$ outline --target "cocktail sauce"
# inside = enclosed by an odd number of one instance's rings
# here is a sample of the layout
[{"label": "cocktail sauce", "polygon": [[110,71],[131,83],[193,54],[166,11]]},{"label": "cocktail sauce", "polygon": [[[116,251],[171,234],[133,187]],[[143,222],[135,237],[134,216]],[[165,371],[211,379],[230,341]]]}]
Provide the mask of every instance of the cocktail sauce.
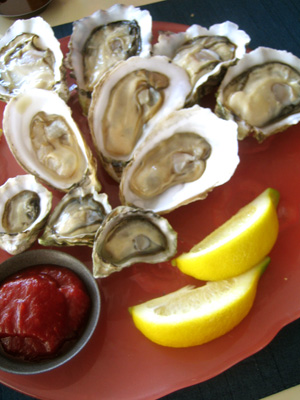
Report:
[{"label": "cocktail sauce", "polygon": [[72,271],[66,268],[50,265],[42,265],[27,269],[11,276],[0,285],[0,343],[4,351],[14,356],[27,360],[35,360],[53,357],[67,341],[76,339],[86,321],[90,307],[90,299],[83,283]]}]

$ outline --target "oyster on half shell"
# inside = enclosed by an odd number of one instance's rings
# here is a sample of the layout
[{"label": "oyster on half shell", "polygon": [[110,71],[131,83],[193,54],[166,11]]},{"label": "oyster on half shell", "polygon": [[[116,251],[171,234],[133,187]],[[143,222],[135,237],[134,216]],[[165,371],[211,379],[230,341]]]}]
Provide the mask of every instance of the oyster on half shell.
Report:
[{"label": "oyster on half shell", "polygon": [[36,87],[55,91],[66,101],[69,96],[69,91],[67,86],[65,77],[66,71],[63,62],[63,54],[61,50],[59,41],[55,38],[54,33],[50,25],[40,17],[33,17],[35,18],[14,21],[14,23],[0,39],[0,99],[6,102],[12,97],[29,89]]},{"label": "oyster on half shell", "polygon": [[70,108],[56,93],[42,89],[31,89],[31,90],[12,98],[4,109],[3,130],[10,149],[18,163],[28,172],[34,175],[40,180],[54,188],[66,192],[79,185],[92,186],[99,191],[101,187],[96,175],[96,162],[93,157],[90,149],[85,142],[78,127],[72,117]]},{"label": "oyster on half shell", "polygon": [[95,146],[102,163],[107,172],[118,182],[124,167],[131,159],[136,146],[145,139],[152,127],[171,112],[182,107],[191,88],[186,71],[173,63],[165,57],[161,56],[146,58],[136,56],[120,62],[112,69],[107,72],[98,83],[94,90],[88,116],[90,129]]},{"label": "oyster on half shell", "polygon": [[43,234],[38,240],[41,245],[48,246],[59,246],[86,245],[92,247],[96,232],[102,223],[106,215],[111,211],[111,207],[108,201],[108,196],[104,193],[99,194],[92,188],[88,188],[76,187],[65,195],[52,212],[45,227]]},{"label": "oyster on half shell", "polygon": [[92,256],[93,260],[93,274],[95,278],[106,277],[113,273],[121,270],[133,264],[141,262],[153,264],[166,261],[173,257],[177,250],[177,234],[166,219],[156,214],[150,210],[144,210],[123,206],[119,206],[112,210],[98,230],[95,237]]},{"label": "oyster on half shell", "polygon": [[169,212],[182,205],[187,204],[198,199],[204,199],[213,188],[223,184],[229,180],[234,173],[239,162],[237,132],[237,124],[232,121],[226,121],[218,117],[209,109],[196,106],[175,111],[166,118],[156,125],[144,142],[137,148],[131,161],[124,170],[120,185],[120,198],[123,205],[139,207],[145,209],[151,209],[155,212],[161,214]]},{"label": "oyster on half shell", "polygon": [[33,175],[20,175],[13,178],[9,178],[0,188],[0,247],[7,252],[14,255],[23,252],[31,246],[37,238],[38,234],[45,224],[51,209],[52,203],[52,193],[39,183],[38,183]]},{"label": "oyster on half shell", "polygon": [[271,135],[284,130],[289,126],[298,123],[300,119],[300,59],[289,52],[264,47],[260,47],[247,54],[234,66],[229,68],[220,86],[217,97],[216,114],[223,118],[236,121],[238,125],[239,140],[253,134],[259,142]]},{"label": "oyster on half shell", "polygon": [[193,89],[188,100],[189,104],[198,102],[201,97],[209,92],[220,83],[227,68],[233,64],[245,54],[246,50],[246,45],[250,42],[250,38],[247,33],[239,29],[238,25],[228,21],[219,24],[215,24],[208,28],[203,27],[195,24],[191,26],[184,32],[175,33],[167,32],[163,32],[158,36],[158,41],[153,47],[153,55],[164,55],[170,58],[176,64],[185,69],[189,75]]},{"label": "oyster on half shell", "polygon": [[141,57],[150,56],[152,33],[152,19],[150,13],[146,10],[142,10],[133,6],[116,4],[105,10],[99,10],[89,16],[74,22],[72,32],[69,43],[69,52],[67,56],[67,62],[72,71],[78,86],[78,93],[80,102],[84,113],[87,114],[92,92],[95,85],[99,79],[105,72],[119,61],[138,55]]}]

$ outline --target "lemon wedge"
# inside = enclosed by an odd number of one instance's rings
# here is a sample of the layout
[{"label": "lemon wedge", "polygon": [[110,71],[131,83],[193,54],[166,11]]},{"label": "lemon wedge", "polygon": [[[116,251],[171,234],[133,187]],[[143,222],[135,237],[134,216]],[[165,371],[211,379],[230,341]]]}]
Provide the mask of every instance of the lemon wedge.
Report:
[{"label": "lemon wedge", "polygon": [[136,327],[150,340],[160,345],[172,347],[188,347],[203,344],[224,335],[240,323],[249,312],[255,299],[259,279],[269,263],[271,259],[267,256],[264,260],[243,274],[230,279],[212,282],[208,282],[203,286],[196,288],[188,286],[166,295],[132,307],[129,309]]},{"label": "lemon wedge", "polygon": [[252,201],[242,208],[232,217],[191,249],[188,253],[184,253],[172,261],[172,265],[176,266],[184,273],[200,280],[219,280],[226,279],[241,274],[259,262],[268,255],[275,243],[278,236],[279,224],[277,212],[277,207],[279,200],[279,192],[273,188],[268,188]]}]

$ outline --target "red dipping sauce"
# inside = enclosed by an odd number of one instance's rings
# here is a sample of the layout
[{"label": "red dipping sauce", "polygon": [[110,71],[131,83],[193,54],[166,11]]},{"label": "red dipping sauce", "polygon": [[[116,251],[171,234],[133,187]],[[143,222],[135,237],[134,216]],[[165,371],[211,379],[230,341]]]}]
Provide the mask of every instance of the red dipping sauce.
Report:
[{"label": "red dipping sauce", "polygon": [[78,276],[67,268],[48,265],[44,265],[26,269],[7,278],[0,286],[0,344],[5,352],[25,360],[33,361],[54,357],[66,342],[72,341],[77,338],[85,324],[89,312],[91,301],[83,283]]}]

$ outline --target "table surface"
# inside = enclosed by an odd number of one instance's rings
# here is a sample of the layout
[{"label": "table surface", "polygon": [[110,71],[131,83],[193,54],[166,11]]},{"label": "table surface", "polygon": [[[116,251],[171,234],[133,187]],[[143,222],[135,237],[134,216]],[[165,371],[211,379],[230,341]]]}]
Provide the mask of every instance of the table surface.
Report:
[{"label": "table surface", "polygon": [[[161,1],[123,1],[124,4],[132,4],[149,10],[154,21],[174,22],[189,25],[196,23],[207,27],[213,24],[229,20],[236,23],[250,35],[252,48],[262,45],[290,51],[300,58],[300,3],[296,0],[216,0],[212,1],[200,0],[167,0]],[[227,370],[213,379],[181,390],[165,396],[163,400],[189,399],[206,400],[210,399],[249,400],[265,398],[269,400],[295,400],[300,398],[300,320],[296,320],[282,329],[268,345],[257,353]],[[52,25],[58,38],[69,35],[71,31],[71,22],[82,17],[87,16],[98,9],[110,7],[115,2],[108,0],[68,0],[54,0],[40,15]],[[0,399],[13,400],[27,400],[32,398],[0,384]],[[0,17],[0,36],[13,23],[13,19]]]}]

